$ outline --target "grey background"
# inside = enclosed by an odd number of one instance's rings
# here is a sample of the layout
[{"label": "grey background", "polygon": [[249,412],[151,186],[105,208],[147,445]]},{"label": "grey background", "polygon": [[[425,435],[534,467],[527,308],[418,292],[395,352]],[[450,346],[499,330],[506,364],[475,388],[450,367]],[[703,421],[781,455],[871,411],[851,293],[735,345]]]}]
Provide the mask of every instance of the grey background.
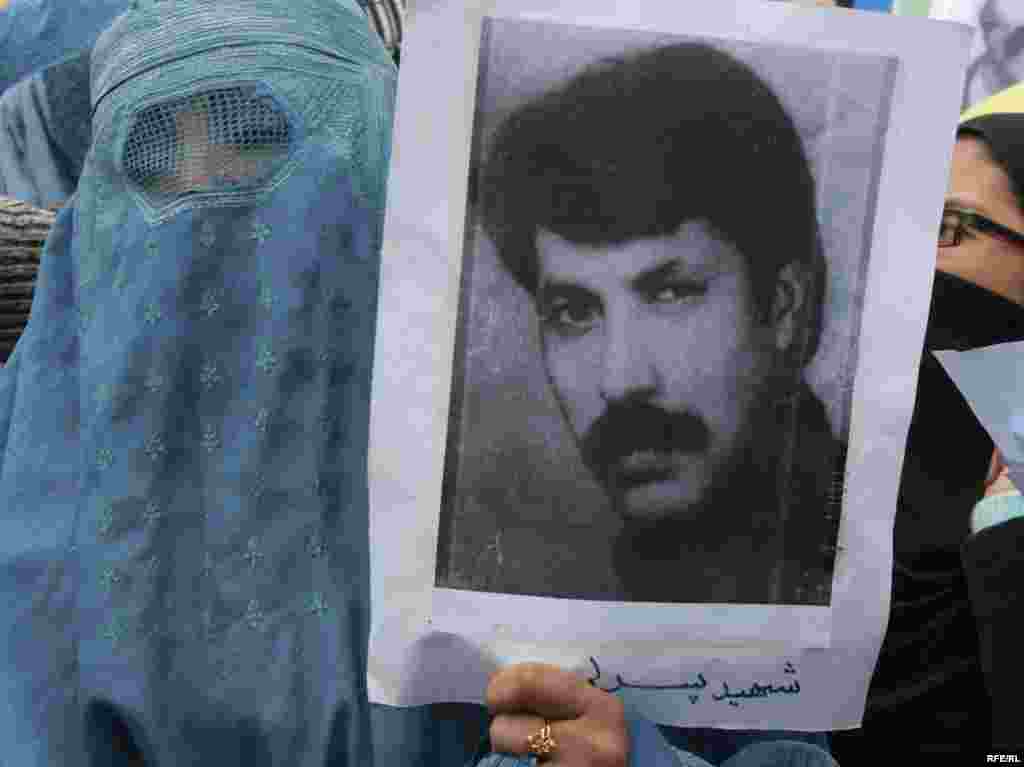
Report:
[{"label": "grey background", "polygon": [[960,14],[977,29],[966,74],[963,107],[966,108],[1024,79],[1024,4],[1017,0],[973,0],[960,6]]},{"label": "grey background", "polygon": [[[491,242],[479,230],[475,214],[468,210],[462,302],[454,370],[437,585],[476,590],[599,599],[619,599],[619,585],[611,569],[610,546],[621,524],[584,467],[547,386],[539,354],[536,325],[527,295],[500,268]],[[750,64],[775,90],[792,115],[804,139],[817,181],[819,214],[830,271],[827,317],[819,354],[807,371],[807,380],[825,403],[835,433],[845,437],[849,423],[849,408],[877,182],[896,64],[891,58],[633,31],[600,29],[492,18],[486,22],[481,54],[471,173],[475,173],[502,118],[525,100],[566,79],[594,60],[635,49],[699,38]]]}]

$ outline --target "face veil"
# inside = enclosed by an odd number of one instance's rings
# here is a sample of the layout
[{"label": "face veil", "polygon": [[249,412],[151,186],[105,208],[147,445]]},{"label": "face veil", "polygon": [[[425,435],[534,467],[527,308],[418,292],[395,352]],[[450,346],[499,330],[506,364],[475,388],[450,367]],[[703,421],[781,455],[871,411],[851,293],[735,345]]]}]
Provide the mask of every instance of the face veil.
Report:
[{"label": "face veil", "polygon": [[60,214],[45,247],[29,325],[0,377],[0,577],[11,715],[0,726],[10,759],[20,764],[78,765],[87,748],[97,765],[123,729],[152,764],[369,764],[370,739],[364,668],[369,623],[367,445],[379,254],[396,71],[354,0],[140,0],[99,39],[92,61],[93,141],[76,195]]}]

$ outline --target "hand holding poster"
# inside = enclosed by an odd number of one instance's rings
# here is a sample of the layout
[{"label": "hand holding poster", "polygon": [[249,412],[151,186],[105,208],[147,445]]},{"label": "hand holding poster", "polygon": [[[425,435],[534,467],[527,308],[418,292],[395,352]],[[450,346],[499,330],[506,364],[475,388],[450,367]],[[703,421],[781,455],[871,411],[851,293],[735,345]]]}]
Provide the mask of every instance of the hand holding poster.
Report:
[{"label": "hand holding poster", "polygon": [[956,87],[966,53],[966,29],[912,19],[766,5],[715,3],[681,16],[675,3],[440,1],[411,9],[399,97],[384,246],[371,439],[371,528],[374,613],[369,678],[372,699],[393,705],[482,700],[488,674],[503,663],[532,659],[565,666],[624,696],[655,722],[694,726],[827,730],[857,724],[884,628],[890,583],[892,520],[933,268],[934,241],[958,104]]}]

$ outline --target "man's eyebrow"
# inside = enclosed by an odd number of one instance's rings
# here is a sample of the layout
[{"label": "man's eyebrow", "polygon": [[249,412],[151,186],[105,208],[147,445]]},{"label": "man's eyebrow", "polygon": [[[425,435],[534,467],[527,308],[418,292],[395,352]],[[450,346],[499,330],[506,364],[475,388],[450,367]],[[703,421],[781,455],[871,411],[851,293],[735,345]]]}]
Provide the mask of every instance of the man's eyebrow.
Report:
[{"label": "man's eyebrow", "polygon": [[566,280],[558,279],[549,279],[542,282],[538,294],[538,298],[543,302],[548,301],[555,297],[566,297],[591,298],[595,296],[595,292],[577,283]]},{"label": "man's eyebrow", "polygon": [[690,281],[697,282],[703,275],[695,271],[693,266],[678,258],[673,258],[632,278],[630,282],[631,287],[641,291],[655,288],[663,284],[666,280],[683,278]]}]

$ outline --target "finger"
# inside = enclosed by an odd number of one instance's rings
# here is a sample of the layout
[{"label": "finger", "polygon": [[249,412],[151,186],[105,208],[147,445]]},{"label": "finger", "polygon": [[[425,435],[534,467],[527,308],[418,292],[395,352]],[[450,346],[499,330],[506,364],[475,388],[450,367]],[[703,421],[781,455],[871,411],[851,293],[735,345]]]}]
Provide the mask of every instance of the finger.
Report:
[{"label": "finger", "polygon": [[[499,714],[493,720],[490,727],[490,736],[492,752],[525,755],[530,752],[529,737],[538,734],[547,722],[541,717],[529,714]],[[551,726],[551,736],[556,742],[556,750],[564,753],[568,747],[566,741],[567,735],[564,722],[548,722]]]},{"label": "finger", "polygon": [[584,677],[555,666],[533,663],[524,663],[505,667],[493,675],[487,689],[486,702],[492,713],[529,713],[550,719],[574,719],[584,714],[599,719],[612,719],[620,715],[622,703],[615,697],[589,684]]},{"label": "finger", "polygon": [[985,482],[986,486],[991,485],[999,476],[1005,468],[1005,463],[999,450],[995,449],[992,456],[988,473]]},{"label": "finger", "polygon": [[[629,745],[628,730],[624,727],[618,728],[586,719],[549,721],[550,735],[555,742],[554,752],[540,763],[545,767],[624,767],[628,763]],[[546,722],[540,717],[528,714],[499,714],[492,722],[490,732],[492,752],[524,756],[531,753],[529,738],[539,733]]]},{"label": "finger", "polygon": [[985,491],[985,496],[988,497],[1000,495],[1013,494],[1019,491],[1009,478],[1008,470],[1004,468],[995,481],[988,486]]}]

